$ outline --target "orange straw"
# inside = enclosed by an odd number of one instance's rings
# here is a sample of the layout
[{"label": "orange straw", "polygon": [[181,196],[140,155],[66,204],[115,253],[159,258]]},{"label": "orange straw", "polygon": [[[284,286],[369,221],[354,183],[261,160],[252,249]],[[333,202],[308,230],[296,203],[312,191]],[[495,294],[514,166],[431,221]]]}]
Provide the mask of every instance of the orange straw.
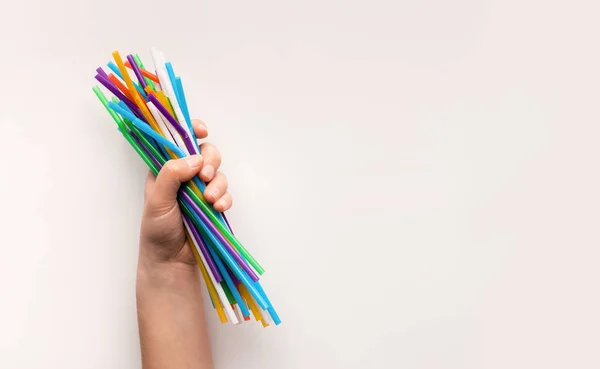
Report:
[{"label": "orange straw", "polygon": [[108,75],[109,80],[114,83],[121,92],[132,102],[133,102],[133,98],[129,92],[128,88],[112,73]]}]

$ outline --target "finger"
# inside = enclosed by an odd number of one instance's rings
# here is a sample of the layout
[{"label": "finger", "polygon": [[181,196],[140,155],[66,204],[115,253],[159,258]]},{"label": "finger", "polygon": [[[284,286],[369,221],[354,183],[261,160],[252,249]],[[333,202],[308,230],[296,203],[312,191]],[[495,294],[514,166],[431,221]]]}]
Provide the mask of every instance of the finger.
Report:
[{"label": "finger", "polygon": [[192,119],[192,124],[194,131],[195,134],[198,139],[203,139],[207,137],[208,133],[206,125],[202,120],[196,119]]},{"label": "finger", "polygon": [[231,193],[227,192],[217,200],[214,204],[214,208],[219,212],[223,212],[231,208],[232,204],[232,198]]},{"label": "finger", "polygon": [[207,185],[204,193],[204,197],[211,203],[215,203],[222,196],[227,192],[228,184],[226,176],[221,172],[217,172],[213,180]]},{"label": "finger", "polygon": [[199,171],[202,166],[203,159],[201,155],[194,155],[181,159],[168,161],[163,167],[159,173],[148,195],[148,199],[146,205],[146,209],[151,216],[157,217],[165,214],[173,208],[177,203],[177,193],[181,183],[192,179]]},{"label": "finger", "polygon": [[200,173],[200,178],[206,182],[212,181],[214,177],[218,170],[221,164],[221,156],[217,148],[213,145],[209,143],[205,143],[200,146],[201,153],[204,159],[204,164],[202,170]]},{"label": "finger", "polygon": [[150,170],[147,175],[145,184],[144,189],[144,200],[145,202],[147,198],[149,193],[150,193],[153,186],[156,180],[156,177]]}]

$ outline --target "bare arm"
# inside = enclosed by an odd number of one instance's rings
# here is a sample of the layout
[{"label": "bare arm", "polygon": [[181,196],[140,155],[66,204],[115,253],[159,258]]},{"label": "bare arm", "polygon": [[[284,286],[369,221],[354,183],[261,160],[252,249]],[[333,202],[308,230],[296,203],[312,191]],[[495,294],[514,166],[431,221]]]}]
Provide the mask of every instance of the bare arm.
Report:
[{"label": "bare arm", "polygon": [[148,369],[182,368],[207,369],[213,368],[212,359],[203,306],[202,287],[198,268],[175,267],[169,264],[157,265],[150,262],[141,262],[138,268],[137,291],[138,319],[143,368]]}]

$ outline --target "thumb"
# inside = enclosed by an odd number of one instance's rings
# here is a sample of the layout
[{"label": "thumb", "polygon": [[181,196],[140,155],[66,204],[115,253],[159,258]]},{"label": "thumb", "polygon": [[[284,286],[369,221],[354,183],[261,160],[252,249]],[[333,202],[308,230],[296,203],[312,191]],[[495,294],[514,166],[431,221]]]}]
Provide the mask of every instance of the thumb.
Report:
[{"label": "thumb", "polygon": [[190,180],[199,173],[203,163],[203,159],[201,155],[194,155],[181,159],[171,160],[165,163],[158,175],[147,198],[146,207],[146,214],[153,217],[161,216],[167,213],[175,207],[177,203],[177,194],[181,184]]}]

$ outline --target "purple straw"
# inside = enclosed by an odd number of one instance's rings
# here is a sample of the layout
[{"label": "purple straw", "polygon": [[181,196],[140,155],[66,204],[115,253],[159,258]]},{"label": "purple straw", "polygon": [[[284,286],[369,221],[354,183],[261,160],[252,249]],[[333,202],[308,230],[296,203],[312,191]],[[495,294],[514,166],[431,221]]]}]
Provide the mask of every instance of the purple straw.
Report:
[{"label": "purple straw", "polygon": [[202,221],[217,238],[221,243],[227,250],[235,260],[244,270],[251,277],[253,281],[258,281],[259,279],[255,272],[251,269],[247,263],[231,245],[218,230],[210,221],[209,219],[204,213],[186,192],[180,188],[179,193],[183,200],[187,202],[187,203],[200,218]]},{"label": "purple straw", "polygon": [[160,112],[174,127],[177,131],[182,137],[188,150],[189,150],[192,155],[198,153],[197,145],[194,145],[186,131],[159,101],[156,97],[149,93],[148,97],[150,101],[155,105]]},{"label": "purple straw", "polygon": [[147,84],[139,68],[132,55],[127,55],[127,59],[129,62],[140,84],[143,90],[147,85]]}]

